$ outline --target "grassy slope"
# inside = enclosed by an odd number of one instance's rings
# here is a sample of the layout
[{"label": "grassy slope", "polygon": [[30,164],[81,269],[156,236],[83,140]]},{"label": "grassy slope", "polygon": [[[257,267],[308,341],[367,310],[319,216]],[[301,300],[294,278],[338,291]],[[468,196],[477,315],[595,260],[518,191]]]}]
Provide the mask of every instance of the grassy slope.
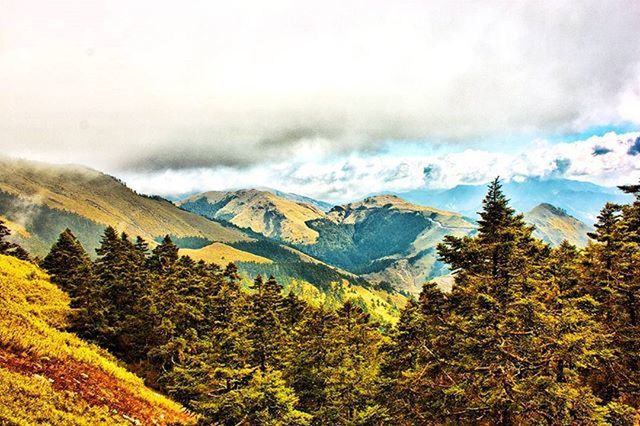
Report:
[{"label": "grassy slope", "polygon": [[552,245],[559,245],[564,239],[575,245],[581,247],[587,246],[588,241],[587,232],[591,232],[592,228],[558,208],[549,204],[544,203],[537,206],[529,212],[525,214],[525,220],[530,224],[534,225],[536,229],[534,233],[535,236]]},{"label": "grassy slope", "polygon": [[231,262],[244,262],[267,263],[273,263],[270,259],[237,249],[228,245],[221,243],[213,243],[205,247],[198,249],[180,249],[180,255],[185,255],[190,257],[195,260],[203,260],[209,263],[214,263],[223,266]]},{"label": "grassy slope", "polygon": [[145,387],[140,379],[120,367],[110,355],[70,334],[60,331],[70,313],[67,295],[49,282],[47,275],[34,265],[9,257],[0,255],[0,424],[30,425],[34,424],[68,425],[94,425],[131,424],[129,419],[136,419],[145,424],[190,423],[194,420],[184,413],[179,405]]},{"label": "grassy slope", "polygon": [[206,217],[226,220],[241,228],[248,228],[255,232],[291,243],[311,244],[317,239],[318,233],[306,225],[307,221],[324,217],[324,212],[312,205],[294,201],[280,197],[270,192],[251,189],[231,192],[214,191],[192,196],[180,203],[183,208],[201,214]]},{"label": "grassy slope", "polygon": [[16,160],[0,160],[0,191],[14,195],[16,199],[3,202],[7,204],[20,204],[13,206],[4,206],[4,215],[14,222],[22,223],[29,230],[30,215],[38,214],[38,207],[43,205],[55,210],[74,214],[102,225],[111,225],[131,235],[140,235],[149,240],[167,233],[178,236],[198,236],[213,241],[229,242],[247,239],[245,235],[237,230],[229,228],[178,208],[170,202],[139,195],[114,178],[94,170],[78,166],[62,166]]}]

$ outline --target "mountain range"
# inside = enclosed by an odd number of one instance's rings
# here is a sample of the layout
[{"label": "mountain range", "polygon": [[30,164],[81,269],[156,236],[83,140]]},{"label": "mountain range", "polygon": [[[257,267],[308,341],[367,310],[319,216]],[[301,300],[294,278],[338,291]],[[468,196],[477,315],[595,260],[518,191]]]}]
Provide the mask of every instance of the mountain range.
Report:
[{"label": "mountain range", "polygon": [[[172,202],[161,197],[139,194],[114,177],[82,166],[56,166],[43,163],[4,159],[0,161],[0,215],[14,232],[14,239],[36,255],[43,256],[63,229],[71,228],[92,256],[105,227],[109,225],[131,236],[140,235],[155,245],[167,233],[185,254],[197,260],[219,263],[235,262],[247,277],[257,274],[274,275],[287,287],[320,303],[337,304],[346,297],[354,297],[384,318],[395,313],[400,302],[398,293],[417,293],[426,279],[446,280],[449,270],[438,260],[436,247],[445,235],[473,235],[477,227],[474,211],[479,210],[485,186],[461,186],[448,190],[418,190],[400,194],[375,194],[362,200],[335,206],[307,197],[267,188],[203,192]],[[505,183],[505,190],[516,210],[525,211],[525,220],[536,227],[536,236],[555,246],[565,239],[581,247],[587,243],[590,219],[606,201],[623,202],[626,198],[616,190],[582,182],[533,179],[524,183]]]},{"label": "mountain range", "polygon": [[[606,202],[621,203],[631,202],[631,198],[616,188],[603,187],[592,183],[565,179],[553,178],[548,179],[536,178],[529,178],[522,181],[511,181],[503,183],[503,191],[510,200],[510,205],[518,211],[526,212],[543,203],[548,203],[565,211],[572,216],[585,223],[593,224],[600,210]],[[459,185],[449,189],[419,189],[395,193],[397,195],[411,202],[459,212],[466,215],[473,216],[481,209],[482,200],[486,192],[486,185]]]}]

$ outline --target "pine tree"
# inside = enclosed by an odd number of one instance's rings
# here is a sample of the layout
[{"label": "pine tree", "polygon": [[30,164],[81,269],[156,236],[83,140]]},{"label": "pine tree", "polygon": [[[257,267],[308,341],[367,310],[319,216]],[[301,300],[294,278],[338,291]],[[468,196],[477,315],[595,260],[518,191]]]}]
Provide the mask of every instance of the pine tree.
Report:
[{"label": "pine tree", "polygon": [[425,286],[420,301],[420,315],[413,306],[403,319],[400,330],[415,330],[422,338],[418,349],[411,349],[415,344],[403,333],[396,334],[392,350],[407,347],[414,353],[402,363],[390,364],[385,370],[391,379],[387,386],[410,393],[399,400],[417,418],[440,423],[463,423],[484,422],[500,425],[554,421],[561,423],[595,423],[602,420],[602,413],[590,389],[581,378],[580,370],[584,364],[595,360],[604,341],[597,327],[575,301],[557,302],[558,287],[550,288],[549,283],[553,278],[548,264],[552,252],[548,247],[532,237],[532,229],[510,208],[497,179],[489,187],[480,215],[478,236],[472,237],[446,237],[444,243],[438,246],[439,257],[451,266],[456,278],[450,294],[444,294],[432,285]]},{"label": "pine tree", "polygon": [[264,372],[268,367],[279,368],[281,364],[283,342],[287,339],[283,325],[284,299],[282,295],[282,288],[272,276],[265,282],[258,274],[251,288],[256,292],[250,298],[251,325],[249,335],[253,348],[253,362]]},{"label": "pine tree", "polygon": [[30,257],[27,251],[19,245],[15,243],[8,241],[7,238],[10,237],[11,233],[10,229],[6,226],[4,221],[0,218],[0,254],[11,256],[15,257],[22,260],[30,260]]},{"label": "pine tree", "polygon": [[596,224],[596,232],[590,235],[597,242],[587,247],[582,264],[583,278],[589,289],[591,294],[599,304],[598,317],[612,337],[613,357],[605,362],[601,372],[592,376],[596,392],[604,401],[626,410],[637,409],[640,405],[640,326],[640,185],[631,185],[619,187],[624,191],[634,196],[634,202],[623,206],[608,204],[603,208]]},{"label": "pine tree", "polygon": [[164,272],[169,270],[175,263],[179,257],[178,253],[179,251],[178,247],[173,243],[169,235],[165,235],[163,242],[153,249],[151,257],[149,259],[149,266],[152,271],[159,272]]},{"label": "pine tree", "polygon": [[60,235],[57,241],[52,246],[50,251],[43,261],[41,265],[50,275],[52,281],[58,285],[71,296],[71,307],[78,307],[80,299],[86,296],[89,287],[93,285],[93,276],[91,260],[86,252],[71,230],[67,228]]}]

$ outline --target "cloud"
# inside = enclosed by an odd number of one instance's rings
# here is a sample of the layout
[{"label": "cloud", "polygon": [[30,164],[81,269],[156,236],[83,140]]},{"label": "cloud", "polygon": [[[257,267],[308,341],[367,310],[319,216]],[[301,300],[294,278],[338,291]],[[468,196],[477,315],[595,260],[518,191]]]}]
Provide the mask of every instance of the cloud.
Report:
[{"label": "cloud", "polygon": [[346,157],[355,152],[376,152],[390,140],[417,140],[470,147],[487,138],[562,133],[625,120],[640,123],[640,43],[635,43],[640,22],[640,3],[619,0],[482,2],[350,0],[309,3],[291,0],[218,2],[136,1],[115,0],[111,2],[8,0],[0,17],[0,94],[0,150],[8,154],[50,161],[76,162],[120,172],[180,170],[217,167],[249,168],[304,156]]},{"label": "cloud", "polygon": [[[346,157],[328,161],[319,157],[315,160],[307,158],[303,161],[281,161],[273,164],[248,167],[242,170],[227,167],[214,169],[207,168],[126,174],[122,176],[132,187],[144,193],[176,194],[209,190],[268,186],[337,203],[347,202],[374,193],[389,191],[405,191],[418,188],[448,188],[463,184],[484,184],[498,176],[506,180],[522,180],[528,178],[563,178],[589,181],[610,186],[637,182],[640,178],[640,164],[634,156],[628,154],[629,148],[638,145],[640,133],[618,134],[611,132],[606,135],[568,143],[552,143],[542,140],[535,141],[514,152],[506,152],[472,149],[463,149],[445,154],[400,156],[391,154],[381,155],[352,154]],[[592,156],[596,147],[609,150],[608,155]]]}]

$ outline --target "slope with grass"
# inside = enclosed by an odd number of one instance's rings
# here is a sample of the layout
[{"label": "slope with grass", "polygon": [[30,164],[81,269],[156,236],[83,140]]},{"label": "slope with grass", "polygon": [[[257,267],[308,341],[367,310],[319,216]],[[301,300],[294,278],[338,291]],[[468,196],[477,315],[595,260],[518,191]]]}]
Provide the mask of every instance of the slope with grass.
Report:
[{"label": "slope with grass", "polygon": [[587,233],[594,230],[584,223],[570,215],[565,211],[547,203],[542,203],[537,206],[525,214],[525,220],[530,224],[535,226],[534,236],[552,245],[559,245],[564,239],[580,248],[586,246],[589,240]]},{"label": "slope with grass", "polygon": [[131,235],[139,235],[150,241],[167,233],[180,237],[199,237],[209,241],[228,242],[249,239],[242,232],[180,209],[170,202],[157,197],[149,197],[138,194],[113,177],[85,167],[66,165],[56,165],[18,160],[1,159],[0,164],[0,214],[25,228],[31,235],[20,241],[32,252],[41,256],[65,227],[70,227],[90,252],[97,246],[97,240],[103,228],[108,224]]},{"label": "slope with grass", "polygon": [[0,255],[0,424],[31,425],[63,425],[188,424],[196,422],[179,405],[145,387],[141,379],[119,366],[116,360],[107,353],[69,333],[62,331],[71,312],[66,294],[49,282],[47,275],[34,265],[9,257]]},{"label": "slope with grass", "polygon": [[196,213],[208,218],[227,221],[241,228],[247,228],[262,235],[295,244],[311,244],[315,242],[318,236],[317,232],[307,226],[306,222],[312,220],[324,217],[324,212],[314,205],[277,196],[273,192],[251,189],[234,191],[213,191],[195,195],[188,198],[178,204],[184,209]]},{"label": "slope with grass", "polygon": [[382,195],[367,198],[359,202],[334,207],[325,218],[309,222],[309,226],[318,231],[320,236],[314,245],[300,246],[301,250],[330,264],[333,264],[357,274],[364,275],[369,281],[380,284],[387,283],[396,289],[415,293],[419,292],[425,280],[446,273],[444,266],[438,261],[435,248],[445,235],[467,235],[475,231],[475,224],[469,219],[455,213],[413,204],[393,195]]},{"label": "slope with grass", "polygon": [[188,256],[195,260],[202,260],[208,263],[214,263],[223,266],[229,263],[251,262],[254,263],[274,263],[270,259],[237,249],[231,246],[221,243],[214,243],[198,249],[180,249],[178,254]]}]

